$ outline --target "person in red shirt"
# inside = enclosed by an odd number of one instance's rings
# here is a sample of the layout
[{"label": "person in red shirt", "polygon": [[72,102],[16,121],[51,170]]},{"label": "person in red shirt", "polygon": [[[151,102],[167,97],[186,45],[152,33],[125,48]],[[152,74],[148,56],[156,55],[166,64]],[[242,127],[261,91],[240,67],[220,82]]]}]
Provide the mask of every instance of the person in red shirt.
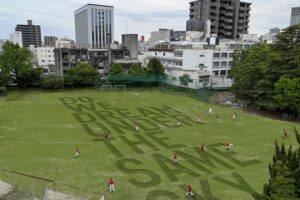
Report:
[{"label": "person in red shirt", "polygon": [[174,152],[173,157],[173,161],[176,165],[178,161],[177,158],[177,154],[178,153]]},{"label": "person in red shirt", "polygon": [[201,151],[203,151],[204,153],[205,149],[205,145],[203,144],[202,143],[200,147]]},{"label": "person in red shirt", "polygon": [[192,191],[192,186],[190,185],[188,185],[187,188],[186,196],[189,197],[190,196],[194,196],[193,192]]},{"label": "person in red shirt", "polygon": [[110,193],[114,192],[115,191],[113,178],[111,176],[108,181],[108,185]]},{"label": "person in red shirt", "polygon": [[284,138],[288,138],[289,136],[288,137],[288,132],[286,128],[285,130],[284,128],[283,133]]},{"label": "person in red shirt", "polygon": [[74,158],[78,158],[80,155],[80,150],[78,146],[76,149]]}]

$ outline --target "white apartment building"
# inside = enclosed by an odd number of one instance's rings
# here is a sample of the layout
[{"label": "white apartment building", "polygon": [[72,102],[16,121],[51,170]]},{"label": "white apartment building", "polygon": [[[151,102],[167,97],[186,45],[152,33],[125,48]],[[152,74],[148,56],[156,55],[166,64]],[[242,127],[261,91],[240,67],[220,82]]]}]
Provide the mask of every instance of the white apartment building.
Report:
[{"label": "white apartment building", "polygon": [[[194,82],[208,82],[212,84],[210,86],[217,88],[226,88],[231,87],[232,81],[228,78],[232,64],[234,51],[241,49],[248,48],[255,43],[254,42],[242,41],[225,40],[220,42],[220,44],[215,46],[211,46],[206,42],[174,42],[162,44],[157,48],[149,48],[147,52],[147,60],[155,57],[159,59],[165,68],[168,75],[175,76],[171,79],[178,80],[186,71],[189,74],[193,73],[192,77],[198,77],[197,79],[189,81],[192,86]],[[201,88],[201,84],[194,84],[194,88]],[[210,80],[204,80],[200,77],[207,77],[209,76]],[[205,83],[202,87],[208,86]]]},{"label": "white apartment building", "polygon": [[15,33],[11,33],[10,36],[10,37],[9,41],[15,44],[19,44],[20,47],[23,47],[23,45],[22,32],[18,31],[15,31]]},{"label": "white apartment building", "polygon": [[31,47],[30,49],[32,52],[34,56],[34,60],[35,64],[39,67],[41,67],[48,70],[49,72],[49,67],[53,67],[55,64],[54,47],[36,47],[38,48]]},{"label": "white apartment building", "polygon": [[166,41],[170,41],[173,35],[173,30],[169,29],[159,29],[159,31],[157,31],[151,32],[151,38],[150,36],[149,42],[150,44],[154,44],[158,42]]}]

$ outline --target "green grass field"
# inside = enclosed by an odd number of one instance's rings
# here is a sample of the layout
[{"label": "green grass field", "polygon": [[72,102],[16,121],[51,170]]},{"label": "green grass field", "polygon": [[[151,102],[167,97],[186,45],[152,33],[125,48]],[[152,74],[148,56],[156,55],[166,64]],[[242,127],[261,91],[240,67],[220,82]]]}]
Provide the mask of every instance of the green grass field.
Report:
[{"label": "green grass field", "polygon": [[[272,159],[274,148],[274,141],[284,142],[288,145],[296,145],[296,141],[292,130],[294,125],[300,129],[298,125],[292,123],[272,120],[255,115],[251,115],[234,109],[216,106],[201,102],[191,97],[168,94],[156,90],[134,91],[112,93],[86,89],[58,92],[49,92],[33,91],[23,92],[21,97],[9,99],[0,98],[0,168],[19,172],[50,179],[63,184],[67,184],[98,192],[104,193],[107,199],[118,200],[185,199],[185,188],[187,184],[191,184],[198,199],[207,200],[251,200],[251,192],[261,192],[264,184],[268,181],[268,166]],[[116,192],[112,194],[107,192],[106,181],[110,176],[114,177]],[[219,123],[208,112],[210,106],[222,117]],[[226,142],[235,144],[232,152],[227,152],[222,144]],[[290,138],[285,141],[282,137],[282,128],[287,128],[290,132]],[[103,140],[104,127],[111,131],[111,138],[107,141]],[[178,153],[179,161],[177,165],[171,162],[174,150]],[[79,159],[73,159],[76,147],[80,147],[81,155]],[[196,121],[199,113],[206,124],[197,124]],[[206,152],[200,152],[199,146],[203,143],[207,146]],[[30,180],[22,182],[23,186],[29,186],[35,181]],[[233,112],[237,112],[237,120],[233,122],[231,118]],[[182,119],[182,126],[177,128],[177,118]],[[138,134],[135,130],[135,123],[139,124],[140,130]],[[3,181],[10,181],[5,177],[0,177]]]}]

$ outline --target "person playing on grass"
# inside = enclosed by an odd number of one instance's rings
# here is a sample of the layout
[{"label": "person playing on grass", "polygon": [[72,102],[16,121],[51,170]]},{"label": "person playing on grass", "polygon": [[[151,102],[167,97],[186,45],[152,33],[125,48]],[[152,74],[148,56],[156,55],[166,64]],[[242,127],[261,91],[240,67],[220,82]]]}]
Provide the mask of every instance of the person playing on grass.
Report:
[{"label": "person playing on grass", "polygon": [[109,138],[109,133],[110,132],[106,131],[104,137],[107,141]]},{"label": "person playing on grass", "polygon": [[111,176],[108,181],[109,192],[111,193],[115,191],[113,178]]},{"label": "person playing on grass", "polygon": [[173,157],[173,161],[176,165],[178,161],[177,158],[178,160],[177,154],[178,153],[174,152]]},{"label": "person playing on grass", "polygon": [[234,122],[236,119],[236,113],[233,113],[232,118]]},{"label": "person playing on grass", "polygon": [[135,126],[136,132],[139,132],[139,127],[137,123],[135,123]]},{"label": "person playing on grass", "polygon": [[216,122],[219,122],[220,121],[220,117],[218,113],[216,115]]},{"label": "person playing on grass", "polygon": [[209,108],[209,115],[212,115],[213,113],[213,108]]},{"label": "person playing on grass", "polygon": [[234,144],[225,143],[225,147],[227,151],[231,151],[231,150],[234,145]]},{"label": "person playing on grass", "polygon": [[283,131],[283,136],[284,138],[288,138],[289,137],[288,134],[288,130],[285,128]]},{"label": "person playing on grass", "polygon": [[80,155],[80,150],[78,146],[76,149],[74,158],[78,158]]},{"label": "person playing on grass", "polygon": [[177,121],[177,126],[180,127],[181,125],[181,120],[179,118]]},{"label": "person playing on grass", "polygon": [[186,196],[189,197],[190,196],[194,196],[192,189],[192,186],[190,185],[188,185],[187,188]]},{"label": "person playing on grass", "polygon": [[199,114],[198,118],[198,122],[199,124],[203,123],[201,119],[201,116]]},{"label": "person playing on grass", "polygon": [[201,151],[204,152],[205,150],[205,146],[206,145],[202,144],[200,146]]}]

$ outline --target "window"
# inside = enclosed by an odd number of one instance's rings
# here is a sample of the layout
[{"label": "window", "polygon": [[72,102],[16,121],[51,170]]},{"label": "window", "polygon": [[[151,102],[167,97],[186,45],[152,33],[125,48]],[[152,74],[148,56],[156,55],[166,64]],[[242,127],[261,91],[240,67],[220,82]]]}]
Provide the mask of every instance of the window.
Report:
[{"label": "window", "polygon": [[205,57],[205,55],[200,55],[200,57]]},{"label": "window", "polygon": [[189,83],[193,83],[194,81],[195,80],[191,79],[190,78]]},{"label": "window", "polygon": [[230,44],[229,48],[232,49],[236,49],[236,45],[234,44]]},{"label": "window", "polygon": [[183,51],[175,51],[174,53],[174,57],[183,57]]},{"label": "window", "polygon": [[163,56],[167,55],[165,54],[167,53],[163,53]]},{"label": "window", "polygon": [[221,67],[223,68],[227,67],[227,63],[228,62],[224,61],[222,62],[221,63]]},{"label": "window", "polygon": [[157,52],[155,52],[155,56],[157,56]]},{"label": "window", "polygon": [[45,62],[45,60],[42,60],[42,62]]},{"label": "window", "polygon": [[213,73],[216,77],[217,76],[219,75],[219,71],[213,71]]},{"label": "window", "polygon": [[221,70],[220,75],[222,76],[226,76],[227,71],[225,70]]},{"label": "window", "polygon": [[250,48],[252,46],[250,44],[246,44],[245,43],[244,48]]},{"label": "window", "polygon": [[172,80],[175,81],[178,79],[176,77],[172,77]]},{"label": "window", "polygon": [[220,57],[220,53],[214,53],[214,58],[219,58]]},{"label": "window", "polygon": [[229,53],[229,57],[232,58],[234,54],[233,53]]},{"label": "window", "polygon": [[228,54],[226,53],[222,53],[222,58],[227,58],[228,56]]},{"label": "window", "polygon": [[213,67],[219,67],[220,66],[220,62],[214,62],[213,65]]},{"label": "window", "polygon": [[228,67],[232,67],[233,61],[229,61]]}]

